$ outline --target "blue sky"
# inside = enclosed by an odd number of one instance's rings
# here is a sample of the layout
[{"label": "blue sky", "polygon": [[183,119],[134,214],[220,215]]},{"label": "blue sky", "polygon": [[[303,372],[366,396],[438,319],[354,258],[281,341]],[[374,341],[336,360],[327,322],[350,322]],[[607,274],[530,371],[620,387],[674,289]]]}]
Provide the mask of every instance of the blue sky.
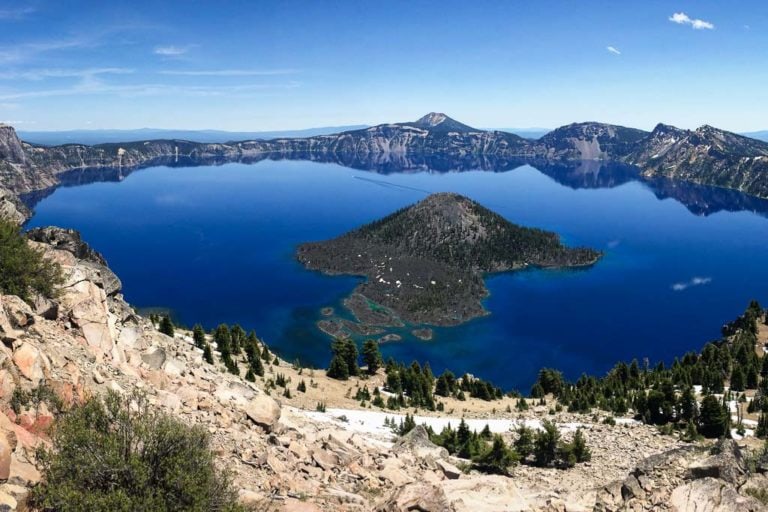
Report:
[{"label": "blue sky", "polygon": [[768,129],[768,7],[764,0],[616,1],[581,0],[433,1],[203,1],[88,1],[0,0],[0,119],[24,130],[142,127],[241,130],[268,130],[412,120],[430,111],[440,111],[477,127],[553,127],[576,121],[596,120],[649,129],[659,121],[691,129],[705,123],[736,131]]}]

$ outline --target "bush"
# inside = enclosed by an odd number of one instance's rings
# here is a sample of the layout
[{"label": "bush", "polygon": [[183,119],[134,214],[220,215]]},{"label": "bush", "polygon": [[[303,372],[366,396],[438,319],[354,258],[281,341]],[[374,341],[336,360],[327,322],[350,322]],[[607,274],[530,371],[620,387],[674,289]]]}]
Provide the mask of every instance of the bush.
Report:
[{"label": "bush", "polygon": [[140,394],[126,398],[111,392],[104,399],[93,398],[64,415],[55,426],[51,450],[42,449],[38,455],[43,469],[43,481],[32,493],[33,506],[41,510],[62,512],[87,510],[96,512],[145,510],[160,511],[243,511],[236,503],[236,496],[228,473],[217,469],[214,464],[207,432],[199,426],[189,427],[174,418],[154,410]]},{"label": "bush", "polygon": [[63,283],[63,277],[59,265],[43,257],[42,251],[32,248],[18,226],[5,220],[0,220],[0,290],[3,294],[16,295],[26,301],[31,300],[31,295],[38,293],[49,298],[56,296],[56,287]]}]

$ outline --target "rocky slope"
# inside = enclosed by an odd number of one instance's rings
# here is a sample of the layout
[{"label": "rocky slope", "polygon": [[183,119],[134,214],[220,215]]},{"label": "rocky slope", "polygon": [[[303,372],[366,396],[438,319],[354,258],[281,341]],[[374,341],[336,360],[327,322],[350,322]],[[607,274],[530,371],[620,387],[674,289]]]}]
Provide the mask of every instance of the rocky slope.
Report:
[{"label": "rocky slope", "polygon": [[[378,414],[343,397],[356,386],[381,385],[384,375],[346,382],[327,379],[322,371],[303,371],[285,363],[268,366],[266,375],[253,384],[206,363],[185,332],[171,338],[157,332],[150,322],[135,313],[121,297],[119,280],[105,265],[103,259],[72,232],[50,227],[32,233],[33,243],[62,265],[66,278],[59,299],[28,304],[13,296],[0,297],[0,510],[24,510],[29,488],[40,479],[35,447],[50,442],[47,433],[56,416],[48,402],[19,403],[18,390],[50,389],[66,405],[111,388],[120,393],[142,388],[153,405],[188,423],[204,425],[211,435],[219,463],[233,470],[241,501],[257,509],[291,512],[346,511],[403,512],[407,511],[454,512],[602,510],[665,510],[762,511],[766,509],[747,494],[747,489],[765,487],[768,463],[758,461],[750,473],[742,448],[730,442],[711,455],[706,446],[687,445],[648,426],[626,421],[614,426],[602,424],[600,418],[562,413],[554,416],[567,436],[581,424],[594,459],[567,471],[520,466],[508,477],[461,472],[462,462],[430,443],[420,426],[399,441],[382,429],[368,430],[355,419],[344,419],[345,410],[314,411],[312,404],[321,399],[347,405],[350,418]],[[288,376],[292,389],[300,378],[312,383],[304,395],[276,400],[265,391],[278,372]],[[484,418],[507,417],[510,425],[524,423],[534,426],[548,416],[547,407],[533,407],[526,413],[489,412]],[[458,414],[445,413],[450,421],[458,422]],[[509,439],[515,434],[494,426]]]},{"label": "rocky slope", "polygon": [[679,180],[690,181],[739,190],[758,197],[768,197],[768,143],[721,130],[708,126],[703,126],[693,131],[679,129],[665,125],[658,125],[646,139],[623,158],[626,162],[638,165],[646,176],[663,176]]},{"label": "rocky slope", "polygon": [[[593,264],[600,256],[599,252],[584,248],[568,248],[562,245],[556,234],[542,230],[517,226],[473,201],[457,194],[441,193],[431,195],[418,203],[330,241],[302,244],[297,251],[297,258],[309,268],[333,274],[365,275],[368,280],[356,288],[357,299],[346,302],[363,324],[381,326],[400,325],[399,320],[417,324],[454,325],[486,313],[480,302],[487,294],[482,274],[519,269],[530,265],[544,267],[572,267]],[[382,309],[390,310],[390,318],[382,318]]]}]

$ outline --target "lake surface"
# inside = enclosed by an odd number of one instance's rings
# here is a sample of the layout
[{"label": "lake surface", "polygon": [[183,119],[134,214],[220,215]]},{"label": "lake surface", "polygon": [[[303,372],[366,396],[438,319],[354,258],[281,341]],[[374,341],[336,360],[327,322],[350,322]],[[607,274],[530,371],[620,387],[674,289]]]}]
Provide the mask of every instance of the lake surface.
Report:
[{"label": "lake surface", "polygon": [[675,183],[638,181],[631,170],[594,165],[521,167],[503,172],[389,172],[385,174],[308,161],[264,161],[254,165],[230,164],[213,167],[155,167],[136,171],[118,181],[62,187],[40,200],[28,227],[55,225],[79,230],[86,241],[103,254],[123,282],[126,300],[139,307],[168,307],[183,324],[201,323],[209,329],[224,321],[254,330],[284,357],[324,368],[329,359],[329,338],[316,328],[322,306],[336,306],[355,286],[357,278],[326,276],[306,270],[292,257],[297,243],[333,237],[415,202],[432,192],[451,191],[464,194],[516,223],[557,231],[568,244],[593,246],[607,253],[593,268],[573,271],[533,270],[494,276],[486,281],[492,295],[484,302],[491,315],[454,328],[435,328],[435,339],[427,342],[411,338],[381,346],[385,356],[405,361],[429,361],[434,371],[470,372],[508,388],[529,389],[539,368],[546,366],[561,368],[570,379],[583,373],[603,374],[618,360],[668,361],[718,336],[721,325],[743,311],[751,298],[767,302],[768,264],[768,203],[730,191]]}]

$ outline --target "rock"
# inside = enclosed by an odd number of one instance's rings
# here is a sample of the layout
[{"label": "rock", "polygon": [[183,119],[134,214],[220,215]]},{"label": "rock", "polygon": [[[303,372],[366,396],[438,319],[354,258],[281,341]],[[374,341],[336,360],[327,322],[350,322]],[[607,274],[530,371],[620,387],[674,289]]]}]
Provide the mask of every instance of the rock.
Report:
[{"label": "rock", "polygon": [[[7,432],[0,432],[0,481],[5,481],[9,479],[13,447],[7,435]],[[12,432],[14,444],[15,444],[15,436]]]},{"label": "rock", "polygon": [[1,341],[10,345],[13,342],[18,339],[22,332],[15,329],[11,323],[3,304],[3,296],[0,295],[0,341]]},{"label": "rock", "polygon": [[152,370],[157,370],[162,367],[166,360],[166,353],[164,349],[160,347],[153,347],[142,353],[141,358],[144,363]]},{"label": "rock", "polygon": [[411,511],[428,512],[455,512],[456,509],[449,503],[443,490],[435,485],[423,483],[412,483],[399,488],[395,492],[388,500],[377,508],[377,512],[407,512]]},{"label": "rock", "polygon": [[279,404],[272,398],[263,393],[257,395],[249,401],[245,408],[245,413],[248,419],[267,432],[272,432],[280,417],[281,411]]},{"label": "rock", "polygon": [[438,460],[437,463],[438,468],[442,471],[446,478],[453,480],[461,477],[462,473],[457,467],[443,460]]},{"label": "rock", "polygon": [[280,510],[283,512],[322,512],[320,508],[316,505],[310,502],[297,500],[298,499],[289,498],[284,501]]},{"label": "rock", "polygon": [[645,492],[640,485],[636,477],[631,475],[624,480],[621,488],[622,498],[626,501],[632,498],[641,498],[645,496]]},{"label": "rock", "polygon": [[312,458],[315,463],[325,471],[330,471],[339,465],[339,458],[334,453],[327,450],[321,449],[315,449],[312,453]]},{"label": "rock", "polygon": [[514,480],[506,477],[495,475],[489,475],[478,478],[473,477],[444,481],[441,485],[449,503],[458,512],[496,512],[529,511],[533,509],[521,493]]},{"label": "rock", "polygon": [[16,499],[10,495],[0,490],[0,512],[13,511],[17,510],[18,503]]},{"label": "rock", "polygon": [[34,465],[29,463],[14,459],[11,464],[8,482],[14,484],[22,486],[31,486],[39,483],[41,479],[41,475]]},{"label": "rock", "polygon": [[379,478],[385,479],[395,486],[398,487],[414,482],[415,480],[405,472],[403,468],[395,460],[389,459],[378,473]]},{"label": "rock", "polygon": [[764,511],[765,507],[754,498],[739,495],[735,488],[726,482],[709,477],[705,477],[687,483],[674,489],[671,495],[669,503],[671,509],[676,512],[753,512]]},{"label": "rock", "polygon": [[47,320],[54,320],[58,317],[59,311],[59,305],[52,300],[44,297],[40,295],[36,295],[34,299],[34,308],[35,314],[42,317]]},{"label": "rock", "polygon": [[737,444],[731,439],[726,439],[719,442],[713,449],[716,453],[703,460],[693,463],[689,468],[690,475],[692,479],[708,477],[717,478],[738,486],[742,484],[746,478],[746,468],[741,451]]},{"label": "rock", "polygon": [[254,491],[247,489],[240,489],[238,492],[238,502],[242,505],[246,507],[252,507],[263,506],[266,498],[262,495]]},{"label": "rock", "polygon": [[98,384],[102,384],[105,382],[105,378],[97,371],[99,370],[94,370],[92,376],[94,381]]},{"label": "rock", "polygon": [[44,355],[34,346],[24,341],[19,348],[14,351],[13,356],[13,360],[20,373],[26,378],[31,381],[33,385],[37,385],[45,376],[44,370],[48,368],[48,364]]},{"label": "rock", "polygon": [[427,457],[431,457],[435,459],[448,458],[448,452],[445,448],[439,447],[430,441],[428,432],[423,425],[418,425],[404,436],[397,440],[393,447],[394,453],[405,452],[411,452],[418,456],[423,458]]}]

